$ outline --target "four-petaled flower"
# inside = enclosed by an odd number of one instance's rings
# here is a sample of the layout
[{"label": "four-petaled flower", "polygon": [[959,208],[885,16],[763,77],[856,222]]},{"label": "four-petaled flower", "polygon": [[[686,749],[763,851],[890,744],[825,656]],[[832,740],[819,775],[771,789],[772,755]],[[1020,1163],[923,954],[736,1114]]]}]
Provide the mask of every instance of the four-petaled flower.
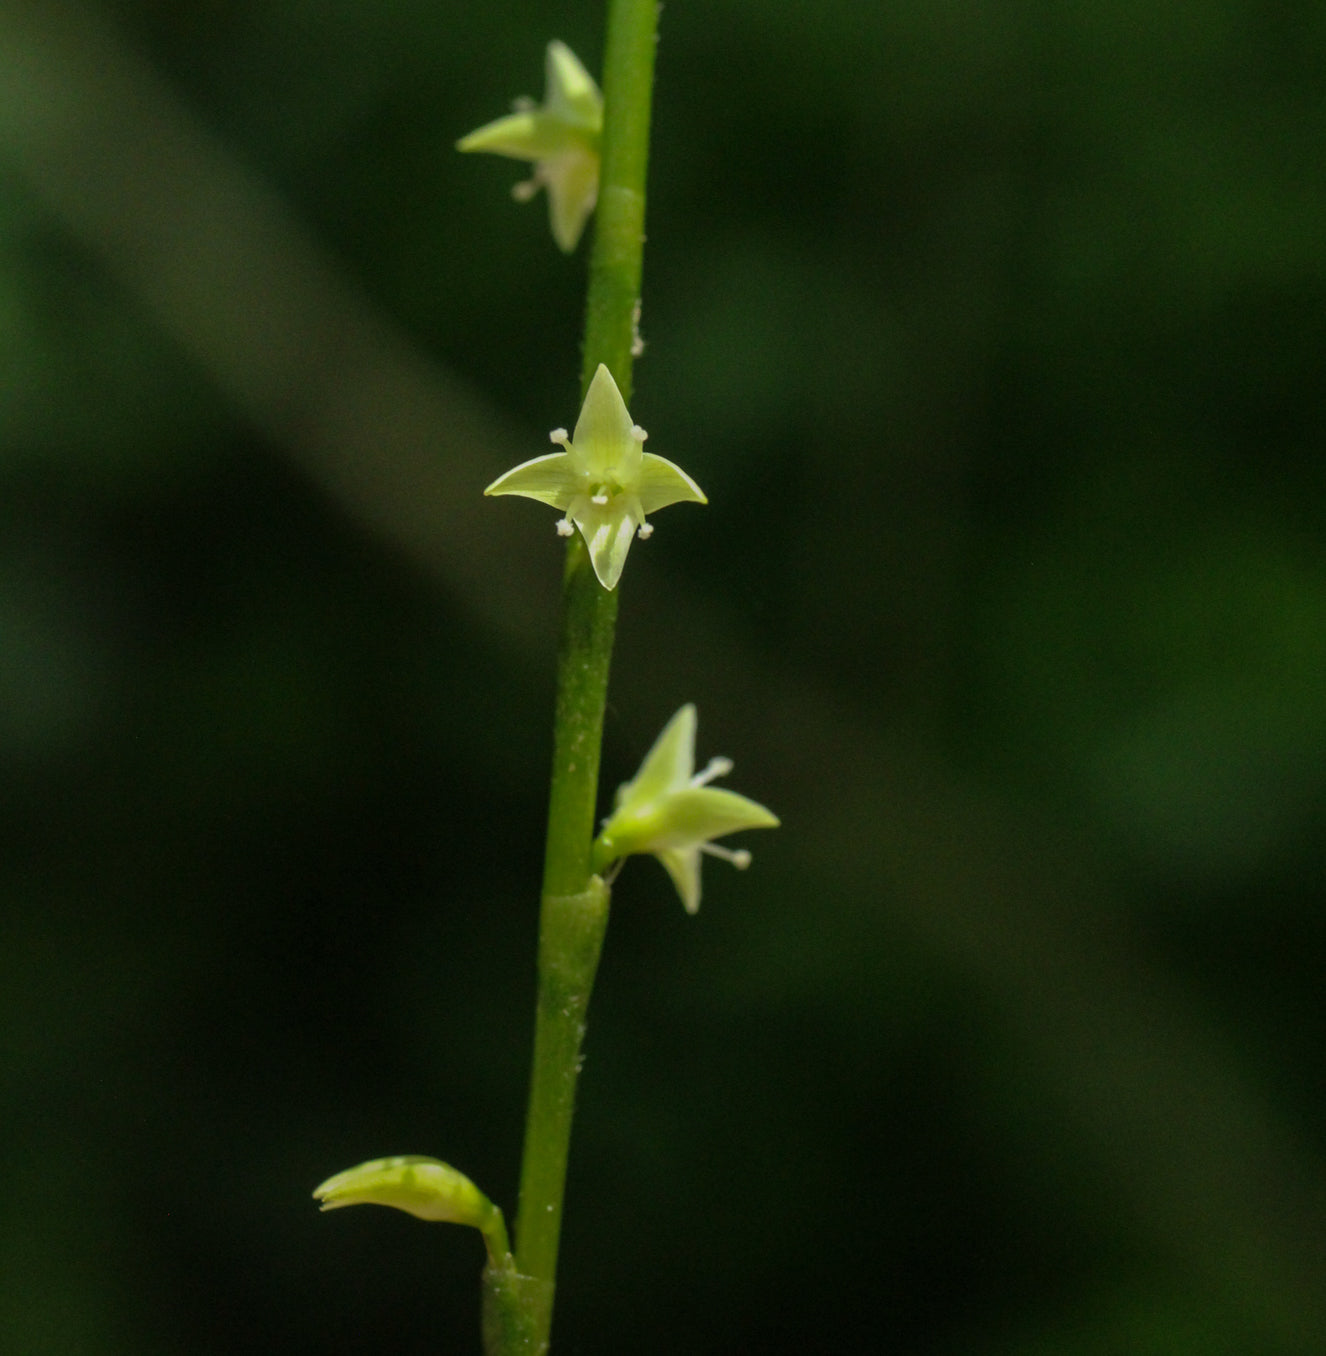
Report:
[{"label": "four-petaled flower", "polygon": [[533,178],[516,185],[512,192],[519,201],[528,201],[542,186],[548,190],[551,231],[558,246],[567,254],[574,250],[595,204],[598,192],[602,122],[602,97],[597,85],[571,50],[559,41],[551,41],[547,47],[545,99],[541,106],[527,99],[517,100],[513,114],[482,126],[456,143],[459,150],[488,152],[534,162]]},{"label": "four-petaled flower", "polygon": [[672,504],[685,501],[707,503],[705,495],[691,477],[670,461],[642,450],[646,431],[633,424],[614,379],[605,365],[600,364],[591,382],[572,437],[563,429],[552,430],[550,440],[565,449],[526,461],[501,476],[484,490],[487,495],[516,494],[559,508],[565,515],[557,524],[559,534],[569,536],[577,527],[585,540],[596,576],[607,591],[616,588],[634,535],[646,538],[653,530],[645,515]]},{"label": "four-petaled flower", "polygon": [[732,770],[730,759],[714,758],[700,774],[693,774],[697,717],[695,705],[686,704],[673,716],[644,760],[634,779],[618,789],[614,813],[607,819],[594,845],[593,860],[596,871],[629,854],[653,853],[670,874],[687,912],[696,913],[701,898],[700,854],[721,856],[742,870],[751,863],[750,853],[715,847],[711,840],[742,829],[778,827],[780,820],[765,807],[734,792],[708,787],[707,782]]}]

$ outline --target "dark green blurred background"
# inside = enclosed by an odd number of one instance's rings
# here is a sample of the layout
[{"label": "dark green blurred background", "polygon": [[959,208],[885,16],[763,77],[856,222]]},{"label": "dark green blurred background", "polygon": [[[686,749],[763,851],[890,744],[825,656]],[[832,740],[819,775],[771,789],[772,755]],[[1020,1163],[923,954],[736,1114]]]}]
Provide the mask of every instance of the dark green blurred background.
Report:
[{"label": "dark green blurred background", "polygon": [[[625,778],[678,704],[698,702],[701,756],[734,755],[734,785],[784,816],[745,876],[710,868],[700,917],[688,919],[652,861],[623,875],[589,1032],[555,1346],[562,1353],[885,1352],[1009,1356],[1322,1352],[1326,1334],[1326,918],[1326,10],[1315,0],[670,3],[662,16],[641,361],[631,413],[710,493],[709,508],[670,510],[628,565],[605,760],[607,787]],[[477,1352],[477,1237],[377,1210],[318,1217],[308,1191],[331,1171],[385,1152],[444,1155],[512,1207],[524,1102],[559,547],[548,510],[479,491],[573,420],[585,259],[555,252],[542,203],[512,206],[515,163],[454,154],[454,139],[542,86],[543,45],[560,36],[598,69],[601,6],[406,0],[0,0],[0,1350],[77,1356]]]}]

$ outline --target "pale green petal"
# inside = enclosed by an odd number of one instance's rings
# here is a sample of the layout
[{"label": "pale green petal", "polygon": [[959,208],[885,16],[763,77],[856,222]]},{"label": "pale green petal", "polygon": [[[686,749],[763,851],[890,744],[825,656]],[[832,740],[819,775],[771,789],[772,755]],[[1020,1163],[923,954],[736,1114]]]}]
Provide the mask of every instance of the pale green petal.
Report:
[{"label": "pale green petal", "polygon": [[698,848],[661,851],[656,856],[669,873],[686,910],[690,915],[698,912],[701,896],[700,852]]},{"label": "pale green petal", "polygon": [[494,496],[512,494],[530,498],[565,511],[583,488],[583,478],[574,468],[572,457],[566,451],[543,455],[520,464],[497,479],[484,490],[485,495]]},{"label": "pale green petal", "polygon": [[568,254],[574,251],[596,202],[599,177],[599,157],[580,148],[541,162],[539,175],[547,185],[551,230],[558,247]]},{"label": "pale green petal", "polygon": [[617,496],[604,508],[583,499],[569,509],[568,513],[584,537],[597,578],[604,589],[612,591],[619,581],[635,533],[640,524],[638,516],[624,509],[624,496]]},{"label": "pale green petal", "polygon": [[457,141],[456,149],[463,152],[486,152],[522,159],[537,159],[537,153],[528,149],[537,123],[533,111],[524,111],[489,122]]},{"label": "pale green petal", "polygon": [[653,840],[642,849],[655,852],[713,840],[731,833],[747,829],[779,827],[779,820],[767,808],[737,793],[712,787],[689,787],[667,796],[665,809],[659,814],[660,828]]},{"label": "pale green petal", "polygon": [[485,1229],[496,1209],[468,1178],[441,1160],[415,1155],[407,1155],[368,1161],[329,1178],[312,1192],[324,1211],[360,1204],[377,1204],[395,1207],[424,1220],[457,1223]]},{"label": "pale green petal", "polygon": [[698,720],[695,704],[687,703],[675,713],[658,737],[643,761],[635,777],[618,791],[617,806],[624,807],[630,802],[640,805],[685,787],[694,773],[694,747]]},{"label": "pale green petal", "polygon": [[623,487],[633,489],[631,470],[639,465],[640,445],[632,432],[633,424],[616,383],[606,365],[600,363],[587,391],[571,440],[577,463],[595,480],[611,478]]},{"label": "pale green petal", "polygon": [[457,149],[464,152],[485,152],[523,160],[540,161],[572,152],[588,155],[592,154],[583,134],[539,110],[526,110],[492,121],[464,137],[457,144]]},{"label": "pale green petal", "polygon": [[647,452],[643,454],[638,490],[644,513],[649,514],[661,508],[680,502],[695,502],[707,504],[707,498],[696,482],[682,469],[665,458]]},{"label": "pale green petal", "polygon": [[573,52],[563,43],[554,39],[547,46],[545,67],[546,71],[545,103],[549,111],[557,113],[568,121],[577,121],[597,132],[602,128],[602,96],[596,83]]},{"label": "pale green petal", "polygon": [[779,827],[779,820],[764,806],[736,793],[716,788],[684,786],[680,791],[665,791],[652,795],[641,794],[633,783],[619,792],[619,807],[604,825],[599,838],[605,852],[615,856],[673,851],[693,847],[741,830]]}]

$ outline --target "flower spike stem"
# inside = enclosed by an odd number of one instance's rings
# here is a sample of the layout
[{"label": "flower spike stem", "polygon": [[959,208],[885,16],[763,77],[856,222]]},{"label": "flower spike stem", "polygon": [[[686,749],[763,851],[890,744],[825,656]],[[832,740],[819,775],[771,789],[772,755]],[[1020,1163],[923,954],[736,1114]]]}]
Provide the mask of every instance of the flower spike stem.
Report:
[{"label": "flower spike stem", "polygon": [[[559,652],[549,816],[540,923],[535,1043],[517,1223],[515,1268],[528,1292],[539,1297],[529,1325],[514,1342],[503,1338],[503,1324],[494,1324],[485,1337],[490,1356],[534,1356],[547,1350],[575,1091],[585,1017],[608,917],[609,890],[591,869],[601,740],[618,596],[599,585],[580,534],[568,541],[563,590],[563,630]],[[630,399],[634,327],[642,270],[646,170],[657,15],[657,0],[610,0],[604,58],[602,164],[586,314],[582,399],[600,362],[608,366],[625,400]]]},{"label": "flower spike stem", "polygon": [[600,180],[586,308],[581,391],[582,400],[600,362],[607,365],[628,407],[632,397],[632,367],[637,309],[641,294],[648,150],[658,10],[657,0],[609,0],[604,66],[604,126]]},{"label": "flower spike stem", "polygon": [[500,1265],[490,1262],[483,1272],[481,1321],[484,1352],[506,1356],[540,1356],[547,1351],[547,1335],[553,1295],[553,1283],[522,1275],[511,1265]]}]

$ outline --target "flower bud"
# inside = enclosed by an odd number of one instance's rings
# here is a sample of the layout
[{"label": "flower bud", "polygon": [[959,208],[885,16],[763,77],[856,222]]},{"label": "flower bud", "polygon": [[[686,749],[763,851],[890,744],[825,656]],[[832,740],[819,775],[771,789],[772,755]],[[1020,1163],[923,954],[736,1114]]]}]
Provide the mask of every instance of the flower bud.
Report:
[{"label": "flower bud", "polygon": [[408,1155],[370,1160],[328,1178],[313,1193],[324,1211],[360,1204],[376,1204],[394,1207],[425,1220],[475,1226],[487,1235],[502,1214],[466,1176],[444,1162],[431,1157]]}]

